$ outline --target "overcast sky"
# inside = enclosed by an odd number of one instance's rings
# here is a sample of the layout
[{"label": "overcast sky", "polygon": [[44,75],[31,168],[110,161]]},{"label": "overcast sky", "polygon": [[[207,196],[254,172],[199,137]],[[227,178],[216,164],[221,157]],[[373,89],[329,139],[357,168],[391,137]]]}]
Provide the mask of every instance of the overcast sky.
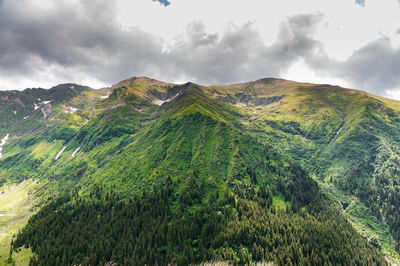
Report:
[{"label": "overcast sky", "polygon": [[23,89],[29,87],[42,87],[47,88],[60,83],[73,82],[98,88],[108,86],[131,76],[146,76],[165,81],[180,83],[189,81],[205,84],[237,83],[267,77],[279,77],[291,80],[333,84],[365,90],[383,96],[400,99],[400,0],[281,0],[277,1],[259,0],[93,0],[0,0],[0,89]]}]

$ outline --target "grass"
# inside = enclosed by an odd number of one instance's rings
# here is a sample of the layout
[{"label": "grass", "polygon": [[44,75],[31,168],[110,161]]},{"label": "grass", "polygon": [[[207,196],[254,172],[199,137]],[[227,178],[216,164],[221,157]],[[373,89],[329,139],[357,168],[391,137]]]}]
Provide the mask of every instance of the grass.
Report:
[{"label": "grass", "polygon": [[273,203],[272,205],[278,210],[286,210],[286,208],[290,206],[290,202],[286,201],[285,200],[283,196],[284,195],[279,194],[279,196],[273,196]]},{"label": "grass", "polygon": [[372,239],[376,239],[382,253],[393,262],[399,264],[400,262],[400,255],[394,250],[393,241],[388,226],[378,222],[370,213],[367,207],[354,196],[337,189],[332,183],[322,182],[316,178],[314,178],[319,184],[319,185],[331,200],[337,204],[340,209],[341,207],[341,202],[345,203],[349,203],[349,205],[343,213],[343,214],[353,226],[359,234],[370,240]]},{"label": "grass", "polygon": [[[30,179],[17,184],[5,184],[0,190],[0,213],[3,214],[0,218],[0,265],[7,265],[7,260],[9,256],[10,247],[10,243],[13,237],[27,222],[30,216],[37,212],[43,201],[42,200],[48,195],[51,190],[51,187],[49,183]],[[23,249],[13,253],[13,259],[17,265],[28,265],[29,259],[32,255],[31,249]]]},{"label": "grass", "polygon": [[400,258],[398,253],[394,249],[393,244],[393,240],[389,232],[389,228],[381,223],[377,222],[367,209],[359,200],[355,198],[351,203],[346,211],[345,215],[352,224],[355,229],[362,235],[370,239],[376,239],[380,246],[381,252],[395,262],[400,264]]}]

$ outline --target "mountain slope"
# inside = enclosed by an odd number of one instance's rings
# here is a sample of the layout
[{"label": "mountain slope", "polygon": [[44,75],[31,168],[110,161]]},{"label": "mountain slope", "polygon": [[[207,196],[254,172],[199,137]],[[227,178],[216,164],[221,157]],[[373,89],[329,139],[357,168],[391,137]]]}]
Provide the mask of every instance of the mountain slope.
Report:
[{"label": "mountain slope", "polygon": [[[60,262],[81,263],[87,255],[90,263],[97,264],[112,260],[127,264],[132,261],[185,264],[219,258],[242,263],[263,260],[283,264],[305,262],[318,265],[324,262],[351,264],[384,264],[375,247],[395,261],[399,256],[391,246],[389,232],[397,239],[395,181],[397,153],[398,104],[363,92],[326,85],[316,85],[276,79],[267,79],[241,84],[205,87],[191,83],[176,85],[141,77],[125,80],[108,89],[97,91],[71,84],[51,89],[45,104],[52,109],[35,109],[36,102],[19,97],[24,105],[33,104],[32,125],[22,119],[4,123],[3,135],[10,134],[0,159],[0,172],[3,182],[33,178],[48,180],[55,185],[60,196],[32,218],[13,244],[14,250],[23,245],[30,247],[37,255],[31,263],[46,264]],[[95,251],[89,242],[82,241],[77,254],[72,240],[83,235],[93,243],[114,241],[119,229],[133,242],[116,250],[106,248]],[[117,220],[127,219],[126,212],[132,212],[131,221],[146,219],[155,226],[148,228],[142,224],[133,224],[136,233],[131,235],[131,229],[113,227]],[[361,233],[370,238],[371,244],[357,234],[333,206],[335,202],[349,205],[344,214]],[[101,241],[90,229],[99,226],[96,219],[102,219],[105,231],[114,233]],[[375,214],[373,209],[380,208],[383,216],[375,221],[370,217],[365,224],[363,215]],[[371,223],[381,230],[362,231]],[[181,224],[186,224],[183,235],[175,234]],[[65,227],[73,227],[68,236],[60,234]],[[385,195],[391,200],[389,205],[381,195]],[[360,214],[357,206],[366,206]],[[158,212],[153,206],[159,206],[164,211]],[[210,231],[211,220],[216,231]],[[310,237],[317,246],[310,246]],[[111,207],[115,217],[108,215]],[[28,95],[28,90],[16,94]],[[137,209],[146,210],[142,216]],[[74,228],[80,223],[89,225]],[[155,234],[162,238],[154,241]],[[380,194],[379,201],[373,199]]]},{"label": "mountain slope", "polygon": [[[253,135],[272,143],[280,150],[303,165],[320,183],[338,203],[351,206],[345,214],[363,234],[377,242],[386,254],[399,258],[392,246],[396,246],[398,241],[397,206],[396,195],[399,147],[399,106],[398,102],[374,96],[364,92],[326,85],[305,84],[273,79],[265,79],[250,83],[227,86],[216,86],[210,94],[226,102],[228,97],[220,95],[230,94],[229,101],[247,112],[246,127]],[[394,238],[394,242],[389,235],[389,230]]]}]

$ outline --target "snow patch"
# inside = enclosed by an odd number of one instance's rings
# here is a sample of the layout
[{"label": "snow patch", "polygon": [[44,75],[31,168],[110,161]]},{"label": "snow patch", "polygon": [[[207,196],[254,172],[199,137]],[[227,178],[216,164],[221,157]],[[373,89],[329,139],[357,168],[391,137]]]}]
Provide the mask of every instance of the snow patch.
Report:
[{"label": "snow patch", "polygon": [[56,160],[58,160],[59,156],[62,154],[66,147],[65,145],[59,152],[56,156],[55,159]]},{"label": "snow patch", "polygon": [[74,157],[81,147],[80,145],[72,154],[71,157],[73,158]]},{"label": "snow patch", "polygon": [[70,113],[71,114],[79,110],[78,108],[72,107],[64,107],[68,110],[65,110],[66,113]]},{"label": "snow patch", "polygon": [[17,111],[15,110],[13,112],[16,116]]},{"label": "snow patch", "polygon": [[[39,104],[34,103],[34,109],[36,110],[40,108],[44,116],[43,118],[46,118],[47,116],[47,115],[44,109],[43,108],[43,107],[47,108],[48,111],[51,111],[51,105],[47,106],[45,105],[48,105],[51,101],[51,100],[49,101],[44,101],[37,103]],[[39,98],[38,100],[40,100]]]},{"label": "snow patch", "polygon": [[3,146],[4,146],[9,138],[9,134],[6,135],[6,136],[1,139],[0,146],[0,156],[1,158],[3,154],[2,153]]},{"label": "snow patch", "polygon": [[[34,104],[34,108],[35,110],[39,108],[39,105],[45,105],[50,103],[51,101],[52,100],[48,101],[42,101],[37,104],[39,104],[38,106],[35,102]],[[40,100],[39,98],[38,100]]]},{"label": "snow patch", "polygon": [[154,101],[153,102],[153,103],[159,105],[160,106],[164,103],[166,102],[161,100],[156,100]]},{"label": "snow patch", "polygon": [[24,120],[30,117],[31,116],[24,116],[23,120],[24,118]]},{"label": "snow patch", "polygon": [[79,92],[75,90],[75,86],[70,86],[70,89],[77,93]]},{"label": "snow patch", "polygon": [[122,103],[119,103],[111,107],[111,109],[114,109],[118,107],[126,105],[126,103],[124,102],[120,102]]},{"label": "snow patch", "polygon": [[343,126],[341,126],[337,131],[335,135],[333,137],[329,143],[330,145],[332,143],[335,138],[340,132],[342,130]]},{"label": "snow patch", "polygon": [[174,99],[179,95],[179,93],[175,95],[169,99],[165,100],[166,101],[160,100],[156,100],[152,103],[159,105],[160,107],[161,105]]},{"label": "snow patch", "polygon": [[243,108],[243,107],[247,107],[247,104],[245,103],[239,102],[235,104],[232,104],[236,107]]},{"label": "snow patch", "polygon": [[100,96],[101,99],[105,99],[109,97],[109,95],[104,95],[106,96]]}]

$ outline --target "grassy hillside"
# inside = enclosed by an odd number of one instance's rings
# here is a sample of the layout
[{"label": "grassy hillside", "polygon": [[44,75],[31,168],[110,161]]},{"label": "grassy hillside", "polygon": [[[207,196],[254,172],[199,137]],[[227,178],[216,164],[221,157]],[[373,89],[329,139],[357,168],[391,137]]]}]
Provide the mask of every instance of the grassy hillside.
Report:
[{"label": "grassy hillside", "polygon": [[[245,84],[226,86],[217,86],[209,91],[215,98],[230,102],[247,112],[247,118],[243,119],[246,129],[257,137],[275,145],[278,149],[298,162],[313,175],[323,188],[335,188],[325,190],[335,198],[341,198],[351,194],[357,199],[358,205],[350,204],[349,209],[345,214],[365,237],[375,240],[384,253],[398,261],[399,257],[393,247],[398,250],[396,245],[399,239],[396,235],[399,227],[394,221],[397,214],[396,199],[390,201],[387,197],[395,197],[397,189],[397,176],[399,148],[399,106],[398,102],[380,98],[360,91],[325,85],[301,84],[283,80],[267,79]],[[364,206],[360,210],[352,212],[360,204]],[[373,228],[384,228],[382,232]],[[353,202],[348,200],[345,205]]]},{"label": "grassy hillside", "polygon": [[[0,191],[0,264],[4,265],[7,264],[9,257],[11,240],[27,222],[31,215],[36,213],[39,209],[51,199],[51,193],[54,189],[53,185],[49,182],[30,179],[17,184],[5,184]],[[16,265],[28,265],[29,259],[33,255],[30,249],[24,248],[18,249],[18,253],[13,254],[13,261],[15,261]]]}]

